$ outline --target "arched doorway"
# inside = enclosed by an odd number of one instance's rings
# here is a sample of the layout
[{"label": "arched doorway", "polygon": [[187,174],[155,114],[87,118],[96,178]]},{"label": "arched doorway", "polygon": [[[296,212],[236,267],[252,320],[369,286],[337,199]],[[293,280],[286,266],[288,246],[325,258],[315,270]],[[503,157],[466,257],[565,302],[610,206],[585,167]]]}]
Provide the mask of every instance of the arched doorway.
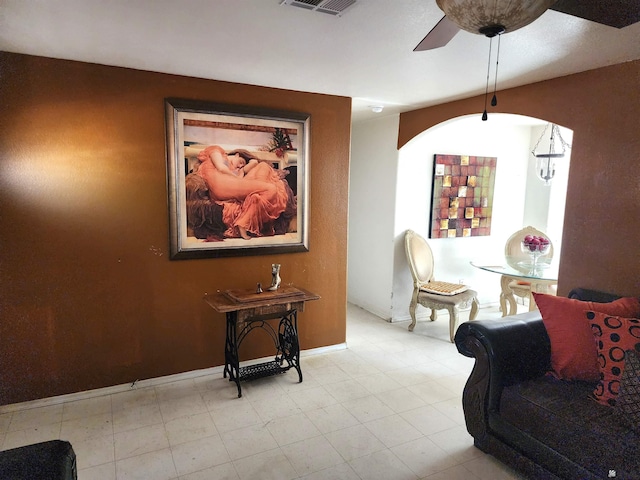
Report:
[{"label": "arched doorway", "polygon": [[[548,139],[540,140],[547,121],[519,115],[505,114],[492,114],[489,122],[483,122],[475,115],[456,118],[435,126],[417,136],[401,148],[399,154],[394,235],[398,243],[408,227],[428,238],[434,154],[489,156],[498,158],[490,236],[477,237],[434,239],[430,244],[436,260],[436,279],[458,283],[464,283],[477,290],[481,305],[497,304],[500,291],[499,278],[470,266],[470,261],[482,258],[503,258],[505,240],[514,232],[529,225],[546,232],[557,247],[556,254],[559,258],[563,232],[564,210],[569,169],[570,151],[557,162],[555,174],[550,186],[545,186],[536,174],[536,162],[531,152],[540,139],[539,147],[548,149]],[[392,321],[402,321],[408,319],[408,307],[412,288],[406,260],[397,247],[394,268]],[[563,138],[571,145],[572,130],[561,128]]]}]

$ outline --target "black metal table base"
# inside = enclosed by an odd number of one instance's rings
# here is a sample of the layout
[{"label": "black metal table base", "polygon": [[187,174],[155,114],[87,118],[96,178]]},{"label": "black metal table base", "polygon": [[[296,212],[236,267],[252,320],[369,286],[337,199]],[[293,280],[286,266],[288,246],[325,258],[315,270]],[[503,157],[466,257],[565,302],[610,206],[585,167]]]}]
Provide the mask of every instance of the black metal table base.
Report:
[{"label": "black metal table base", "polygon": [[[238,316],[236,311],[226,313],[227,324],[226,333],[224,379],[229,375],[229,380],[237,383],[238,397],[242,397],[242,392],[240,382],[280,374],[294,367],[298,373],[299,382],[303,381],[302,372],[300,366],[300,355],[297,328],[297,309],[293,309],[275,317],[271,315],[260,315],[245,320],[238,333]],[[238,350],[240,346],[249,333],[258,328],[266,331],[273,341],[276,349],[276,356],[272,361],[240,367]],[[277,331],[273,327],[267,320],[278,318],[279,316],[280,320]]]}]

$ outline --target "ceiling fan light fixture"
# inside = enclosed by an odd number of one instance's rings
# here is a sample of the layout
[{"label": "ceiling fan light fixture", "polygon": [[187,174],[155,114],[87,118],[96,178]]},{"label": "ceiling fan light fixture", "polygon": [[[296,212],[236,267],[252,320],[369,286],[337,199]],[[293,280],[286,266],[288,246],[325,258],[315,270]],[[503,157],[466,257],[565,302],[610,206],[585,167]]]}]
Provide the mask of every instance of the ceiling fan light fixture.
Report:
[{"label": "ceiling fan light fixture", "polygon": [[479,29],[479,33],[489,38],[496,37],[494,36],[500,35],[506,31],[506,28],[502,25],[491,25],[489,26],[483,27]]},{"label": "ceiling fan light fixture", "polygon": [[519,1],[507,0],[436,0],[437,4],[447,17],[462,29],[472,33],[487,35],[481,30],[493,27],[501,26],[504,30],[491,36],[516,30],[529,24],[539,18],[556,0],[523,0]]}]

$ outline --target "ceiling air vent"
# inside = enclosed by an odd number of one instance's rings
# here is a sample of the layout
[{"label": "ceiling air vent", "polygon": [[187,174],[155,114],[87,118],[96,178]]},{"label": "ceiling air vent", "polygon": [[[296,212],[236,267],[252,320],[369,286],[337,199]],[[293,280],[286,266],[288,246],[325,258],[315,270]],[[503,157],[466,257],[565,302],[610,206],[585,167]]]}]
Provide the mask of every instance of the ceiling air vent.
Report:
[{"label": "ceiling air vent", "polygon": [[355,4],[357,0],[283,0],[279,3],[282,5],[288,5],[329,14],[337,16],[341,16],[347,9]]}]

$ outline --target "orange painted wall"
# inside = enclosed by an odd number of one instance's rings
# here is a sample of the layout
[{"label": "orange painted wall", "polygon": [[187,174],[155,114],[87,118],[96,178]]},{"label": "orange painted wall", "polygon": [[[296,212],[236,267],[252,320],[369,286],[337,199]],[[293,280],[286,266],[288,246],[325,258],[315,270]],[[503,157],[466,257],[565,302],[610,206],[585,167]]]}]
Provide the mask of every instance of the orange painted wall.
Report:
[{"label": "orange painted wall", "polygon": [[[348,188],[351,102],[349,98],[290,91],[0,52],[0,251],[0,404],[7,404],[223,365],[224,316],[214,312],[202,299],[205,294],[229,288],[254,288],[257,282],[270,283],[270,263],[282,263],[282,282],[303,286],[323,297],[309,304],[299,318],[301,349],[344,343],[346,326],[346,272]],[[309,252],[214,259],[171,261],[168,257],[168,233],[164,109],[166,96],[311,113]],[[269,355],[273,352],[254,341],[242,354],[248,359]]]},{"label": "orange painted wall", "polygon": [[[540,118],[568,127],[574,131],[567,197],[558,290],[563,296],[576,287],[594,288],[624,295],[640,295],[640,151],[640,60],[572,75],[498,92],[498,106],[489,112],[489,123],[492,111],[519,114]],[[419,133],[443,121],[463,115],[482,112],[484,97],[476,97],[401,114],[398,147],[402,146]]]}]

